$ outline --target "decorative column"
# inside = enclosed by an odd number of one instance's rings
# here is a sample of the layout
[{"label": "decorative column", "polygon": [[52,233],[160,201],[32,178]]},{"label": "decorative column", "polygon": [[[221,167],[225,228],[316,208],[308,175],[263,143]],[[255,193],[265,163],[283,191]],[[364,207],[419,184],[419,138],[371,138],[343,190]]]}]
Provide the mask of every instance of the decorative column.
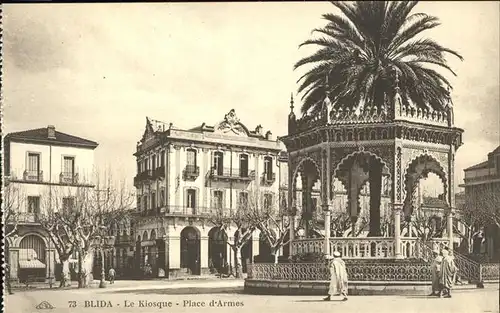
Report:
[{"label": "decorative column", "polygon": [[454,209],[451,207],[449,207],[446,211],[447,225],[448,245],[449,248],[452,252],[453,250],[453,245],[454,241],[453,234],[453,221]]},{"label": "decorative column", "polygon": [[321,188],[321,193],[322,209],[324,213],[324,249],[323,253],[329,256],[330,252],[330,224],[331,216],[329,208],[329,201],[330,195],[329,191],[330,187],[330,181],[329,177],[330,175],[328,170],[329,166],[328,167],[329,161],[328,150],[322,151]]},{"label": "decorative column", "polygon": [[324,224],[325,230],[324,254],[330,255],[330,231],[331,213],[328,204],[325,205],[323,205],[323,210],[325,214]]},{"label": "decorative column", "polygon": [[401,252],[401,231],[400,227],[401,219],[402,204],[399,204],[393,203],[394,225],[394,238],[395,258],[398,259],[404,258]]}]

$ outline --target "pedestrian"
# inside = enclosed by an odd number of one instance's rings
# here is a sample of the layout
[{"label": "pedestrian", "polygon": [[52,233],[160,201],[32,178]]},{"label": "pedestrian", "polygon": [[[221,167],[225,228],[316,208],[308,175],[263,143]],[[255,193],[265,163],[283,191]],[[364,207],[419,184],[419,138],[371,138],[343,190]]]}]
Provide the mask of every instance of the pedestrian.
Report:
[{"label": "pedestrian", "polygon": [[455,264],[454,259],[450,254],[449,248],[445,247],[442,251],[443,259],[442,257],[441,272],[441,278],[443,291],[446,298],[451,298],[451,290],[456,278],[457,268]]},{"label": "pedestrian", "polygon": [[[328,296],[322,300],[329,301],[331,300],[333,296],[342,295],[342,301],[347,301],[348,283],[348,278],[345,263],[341,258],[341,254],[336,250],[333,254],[333,259],[330,264],[330,272],[331,278],[329,287]],[[327,256],[328,260],[332,257]]]},{"label": "pedestrian", "polygon": [[112,266],[109,270],[109,273],[108,273],[110,284],[114,284],[115,277],[116,273],[113,267]]},{"label": "pedestrian", "polygon": [[434,251],[433,249],[433,260],[431,264],[432,282],[432,292],[429,296],[439,296],[441,291],[441,273],[440,275],[441,269],[442,257],[439,250],[435,249]]},{"label": "pedestrian", "polygon": [[10,266],[7,262],[5,265],[5,281],[7,290],[10,296],[11,295],[13,294],[11,287],[10,278]]}]

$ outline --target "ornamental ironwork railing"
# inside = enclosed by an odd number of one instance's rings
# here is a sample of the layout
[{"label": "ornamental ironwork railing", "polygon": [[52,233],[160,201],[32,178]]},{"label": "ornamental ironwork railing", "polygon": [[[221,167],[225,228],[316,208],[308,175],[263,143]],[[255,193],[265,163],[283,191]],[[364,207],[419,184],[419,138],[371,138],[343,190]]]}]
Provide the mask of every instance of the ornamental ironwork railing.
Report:
[{"label": "ornamental ironwork railing", "polygon": [[487,281],[496,280],[496,281],[500,279],[500,264],[498,263],[486,263],[484,264],[480,264],[480,275],[481,280],[479,281]]},{"label": "ornamental ironwork railing", "polygon": [[[365,262],[352,262],[346,261],[346,268],[349,280],[354,281],[431,281],[431,276],[430,267],[424,262],[395,262],[397,261],[377,263],[373,262],[369,263]],[[248,273],[247,278],[253,280],[275,280],[298,281],[330,281],[330,276],[329,265],[325,262],[320,263],[282,263],[278,264],[264,263],[255,263],[247,265]]]},{"label": "ornamental ironwork railing", "polygon": [[330,238],[330,255],[332,255],[334,251],[338,251],[342,254],[343,258],[349,258],[353,259],[358,258],[394,258],[394,238],[386,237],[359,238],[353,237],[351,238]]},{"label": "ornamental ironwork railing", "polygon": [[[333,236],[330,240],[330,249],[329,254],[332,255],[334,251],[338,251],[342,253],[343,258],[350,259],[385,258],[395,258],[395,241],[394,237],[345,237],[341,238]],[[440,248],[447,245],[448,241],[446,238],[434,238],[429,241],[431,249],[425,249],[420,246],[420,239],[415,237],[402,237],[400,250],[403,258],[413,258],[422,259],[428,261],[432,258],[432,250],[436,248]],[[306,239],[296,239],[291,242],[291,255],[305,253],[324,253],[324,238],[310,238]]]}]

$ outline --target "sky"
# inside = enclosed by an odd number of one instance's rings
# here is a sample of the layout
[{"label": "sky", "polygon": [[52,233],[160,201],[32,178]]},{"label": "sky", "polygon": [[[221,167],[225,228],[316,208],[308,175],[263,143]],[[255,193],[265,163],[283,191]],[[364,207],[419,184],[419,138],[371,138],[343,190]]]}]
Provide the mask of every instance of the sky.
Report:
[{"label": "sky", "polygon": [[[146,116],[185,128],[197,126],[205,122],[210,125],[217,124],[233,107],[242,122],[251,129],[260,124],[276,136],[286,135],[290,93],[296,93],[297,80],[303,72],[293,70],[294,63],[314,50],[299,47],[300,43],[311,37],[311,30],[325,25],[322,14],[336,11],[329,2],[213,3],[15,4],[3,5],[3,95],[4,133],[54,125],[57,130],[99,142],[95,154],[96,167],[112,169],[115,177],[132,182],[136,168],[133,154],[145,128]],[[499,20],[500,4],[496,2],[420,2],[414,10],[439,17],[442,25],[423,34],[458,52],[464,56],[464,62],[450,57],[449,62],[458,77],[448,76],[454,87],[452,95],[455,111],[455,125],[464,129],[464,145],[456,152],[455,179],[457,185],[463,181],[463,169],[486,159],[486,155],[500,144],[499,59]]]}]

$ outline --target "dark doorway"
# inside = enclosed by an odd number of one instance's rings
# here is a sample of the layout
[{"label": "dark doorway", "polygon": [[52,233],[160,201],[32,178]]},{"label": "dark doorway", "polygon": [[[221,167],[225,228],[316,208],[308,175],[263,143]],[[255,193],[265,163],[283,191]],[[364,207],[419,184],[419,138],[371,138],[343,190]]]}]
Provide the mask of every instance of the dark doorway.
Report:
[{"label": "dark doorway", "polygon": [[268,240],[265,234],[261,232],[259,238],[259,255],[262,257],[266,257],[266,258],[271,256],[272,252],[271,250],[272,250]]},{"label": "dark doorway", "polygon": [[222,231],[219,227],[214,227],[209,231],[208,236],[208,253],[209,267],[214,269],[220,273],[223,267],[227,261],[227,235],[223,229]]},{"label": "dark doorway", "polygon": [[192,275],[200,275],[201,270],[200,257],[200,238],[198,230],[193,227],[185,227],[181,233],[181,268],[187,268]]}]

